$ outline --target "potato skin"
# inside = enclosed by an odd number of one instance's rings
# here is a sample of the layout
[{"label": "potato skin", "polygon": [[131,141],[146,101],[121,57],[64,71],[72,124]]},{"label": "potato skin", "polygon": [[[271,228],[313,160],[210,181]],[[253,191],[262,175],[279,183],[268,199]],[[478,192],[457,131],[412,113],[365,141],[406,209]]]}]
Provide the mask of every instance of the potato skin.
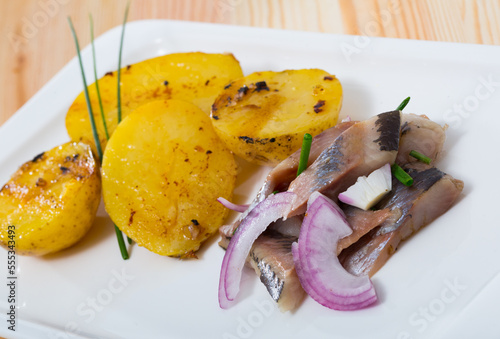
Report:
[{"label": "potato skin", "polygon": [[189,257],[199,248],[201,243],[216,232],[227,215],[227,210],[215,200],[220,196],[230,199],[235,185],[236,164],[233,156],[219,139],[214,131],[209,117],[196,106],[187,102],[176,100],[164,100],[147,103],[129,115],[118,127],[109,142],[104,154],[102,170],[103,195],[105,207],[111,218],[120,229],[138,244],[157,254],[169,256]]},{"label": "potato skin", "polygon": [[[219,92],[232,80],[243,76],[239,62],[230,54],[209,54],[197,52],[191,53],[179,53],[166,55],[150,59],[124,67],[121,71],[121,87],[122,119],[141,105],[152,101],[165,99],[178,99],[187,101],[196,105],[208,115],[212,104]],[[83,91],[73,102],[66,115],[66,129],[72,141],[90,143],[95,153],[95,146]],[[117,126],[117,71],[108,73],[98,81],[106,122],[110,137]],[[95,84],[90,84],[88,89],[95,120],[103,150],[105,149],[107,141],[99,107]]]},{"label": "potato skin", "polygon": [[92,226],[100,200],[101,185],[98,165],[92,154],[90,146],[82,143],[66,143],[41,154],[22,165],[0,191],[0,244],[6,248],[8,244],[8,225],[15,225],[15,250],[17,254],[39,256],[59,251],[72,245],[80,240]]},{"label": "potato skin", "polygon": [[302,70],[288,70],[281,72],[257,72],[234,81],[220,93],[212,107],[211,116],[214,127],[218,135],[234,153],[248,161],[262,165],[274,166],[301,147],[303,135],[309,133],[314,136],[336,124],[342,101],[342,88],[338,78],[320,69],[304,69]]}]

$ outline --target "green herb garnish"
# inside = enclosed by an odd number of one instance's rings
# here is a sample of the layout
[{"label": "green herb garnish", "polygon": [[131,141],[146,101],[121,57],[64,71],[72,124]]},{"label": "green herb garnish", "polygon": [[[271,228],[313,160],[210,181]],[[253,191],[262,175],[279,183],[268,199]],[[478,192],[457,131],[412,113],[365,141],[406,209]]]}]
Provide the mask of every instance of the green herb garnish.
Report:
[{"label": "green herb garnish", "polygon": [[[121,95],[121,64],[123,45],[125,29],[126,24],[129,10],[130,2],[127,2],[127,5],[125,11],[122,30],[120,43],[119,54],[118,66],[117,77],[117,100],[118,120],[118,124],[121,122],[122,118]],[[132,244],[132,239],[127,236],[127,240],[129,244]],[[120,236],[122,232],[115,226],[116,233],[120,232]],[[118,238],[121,240],[122,236]]]},{"label": "green herb garnish", "polygon": [[[102,161],[103,155],[99,137],[94,118],[88,90],[82,61],[78,39],[72,22],[70,17],[68,17],[68,20],[75,44],[79,61],[80,69],[82,77],[85,97],[86,99],[87,107],[92,128],[93,136],[95,142],[98,155],[100,161]],[[123,259],[126,260],[129,258],[128,253],[123,240],[123,236],[115,224],[115,231],[116,231],[121,254]]]},{"label": "green herb garnish", "polygon": [[302,146],[301,150],[299,163],[297,172],[297,176],[299,176],[307,167],[308,160],[309,158],[310,150],[312,142],[312,138],[311,134],[307,133],[305,134],[304,134]]},{"label": "green herb garnish", "polygon": [[406,107],[406,106],[409,102],[410,101],[410,97],[408,97],[402,101],[400,105],[395,109],[401,111]]},{"label": "green herb garnish", "polygon": [[123,259],[125,260],[129,259],[128,251],[127,251],[121,230],[114,224],[115,231],[121,254]]},{"label": "green herb garnish", "polygon": [[83,84],[85,97],[90,120],[92,129],[93,137],[95,142],[98,155],[100,162],[102,159],[103,154],[98,133],[96,126],[91,104],[90,101],[89,94],[82,61],[79,44],[77,36],[72,22],[70,17],[68,17],[68,20],[70,27],[74,40],[77,52]]},{"label": "green herb garnish", "polygon": [[119,51],[118,67],[117,76],[117,99],[118,119],[118,123],[120,123],[122,119],[121,97],[121,65],[122,55],[124,36],[126,24],[127,19],[129,10],[130,3],[128,1],[125,11],[122,29],[121,36]]},{"label": "green herb garnish", "polygon": [[406,186],[411,186],[414,182],[413,178],[398,165],[396,163],[391,166],[392,174],[402,183]]},{"label": "green herb garnish", "polygon": [[427,163],[425,164],[430,164],[431,160],[430,158],[414,150],[413,150],[411,151],[410,151],[409,155],[417,159],[422,162]]},{"label": "green herb garnish", "polygon": [[99,87],[97,75],[96,56],[95,52],[94,37],[94,28],[93,19],[91,14],[89,14],[90,27],[91,41],[92,48],[93,62],[93,68],[94,72],[95,84],[101,115],[102,120],[105,134],[107,140],[109,140],[109,135],[103,107]]}]

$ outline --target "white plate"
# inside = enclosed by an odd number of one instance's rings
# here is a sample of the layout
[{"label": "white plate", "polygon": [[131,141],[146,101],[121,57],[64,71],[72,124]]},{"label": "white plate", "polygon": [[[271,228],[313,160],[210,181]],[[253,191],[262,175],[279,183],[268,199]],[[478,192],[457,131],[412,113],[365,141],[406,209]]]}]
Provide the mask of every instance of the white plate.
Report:
[{"label": "white plate", "polygon": [[[274,307],[263,286],[252,271],[245,275],[240,303],[228,310],[220,310],[217,300],[218,275],[223,253],[213,239],[201,252],[199,260],[182,261],[159,256],[135,246],[129,261],[121,260],[111,224],[102,208],[92,230],[81,243],[57,255],[45,258],[18,257],[17,329],[15,333],[7,330],[7,278],[0,280],[0,335],[16,338],[227,338],[495,338],[500,337],[499,306],[500,295],[499,224],[496,212],[500,187],[496,173],[500,164],[497,154],[500,98],[500,47],[370,38],[167,21],[137,21],[127,25],[123,58],[125,64],[168,53],[183,51],[232,52],[239,60],[246,74],[259,70],[280,70],[292,68],[322,68],[337,75],[343,85],[345,98],[341,115],[361,119],[395,108],[408,94],[413,98],[405,111],[423,113],[441,124],[449,124],[446,156],[439,167],[466,182],[462,197],[450,211],[401,246],[397,253],[373,279],[381,301],[375,307],[353,312],[339,312],[326,309],[308,298],[295,313],[282,314]],[[73,59],[0,129],[0,183],[5,183],[18,166],[38,153],[68,140],[64,125],[65,112],[82,88],[77,61]],[[116,28],[96,39],[100,77],[107,71],[116,69],[120,28]],[[241,201],[250,201],[265,171],[252,172],[247,167],[236,192]],[[88,46],[83,52],[84,65],[91,83],[91,54]],[[7,277],[6,250],[0,250],[0,277]]]}]

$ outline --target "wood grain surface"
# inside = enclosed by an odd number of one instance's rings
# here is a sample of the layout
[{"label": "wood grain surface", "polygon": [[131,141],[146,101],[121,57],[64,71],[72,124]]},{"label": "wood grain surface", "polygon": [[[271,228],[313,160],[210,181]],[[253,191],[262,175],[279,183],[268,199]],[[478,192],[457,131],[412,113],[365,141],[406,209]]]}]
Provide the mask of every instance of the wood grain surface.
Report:
[{"label": "wood grain surface", "polygon": [[[500,0],[201,0],[132,0],[129,21],[157,18],[183,20],[323,32],[414,39],[500,45]],[[96,36],[121,23],[127,1],[120,0],[1,0],[0,5],[0,126],[10,117],[76,54],[66,16],[71,16],[83,47],[90,42],[88,14],[93,13]]]}]

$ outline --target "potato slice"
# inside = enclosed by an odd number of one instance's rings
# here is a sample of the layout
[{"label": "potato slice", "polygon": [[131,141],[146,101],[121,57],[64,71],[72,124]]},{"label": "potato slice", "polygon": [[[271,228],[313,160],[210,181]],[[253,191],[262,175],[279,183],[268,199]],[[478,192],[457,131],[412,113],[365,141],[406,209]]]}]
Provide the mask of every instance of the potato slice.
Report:
[{"label": "potato slice", "polygon": [[0,191],[0,243],[6,248],[9,244],[9,226],[15,225],[15,249],[18,254],[39,256],[58,251],[68,247],[80,240],[87,232],[93,223],[100,200],[100,193],[101,185],[98,165],[93,157],[91,149],[88,145],[81,143],[67,143],[37,156],[31,161],[27,162],[16,171],[9,181]]},{"label": "potato slice", "polygon": [[220,196],[230,199],[235,185],[236,165],[233,155],[218,138],[214,131],[209,117],[196,106],[187,102],[176,100],[162,100],[145,104],[132,113],[119,125],[109,142],[104,154],[102,169],[103,194],[106,210],[118,227],[138,244],[158,254],[172,256],[189,257],[199,248],[201,243],[216,232],[227,215],[227,209],[215,200]]},{"label": "potato slice", "polygon": [[281,72],[257,72],[237,80],[226,86],[213,105],[211,115],[213,124],[218,135],[234,153],[248,161],[262,165],[275,166],[295,151],[301,147],[303,135],[308,132],[313,136],[336,124],[342,101],[342,86],[336,77],[322,70],[316,69],[304,69],[302,70],[288,70]]},{"label": "potato slice", "polygon": [[[197,53],[185,53],[171,54],[146,60],[123,68],[121,74],[121,88],[122,118],[141,105],[151,101],[162,99],[178,99],[190,102],[198,106],[208,115],[212,104],[219,92],[232,80],[243,76],[239,63],[232,54],[208,54],[196,52]],[[74,101],[66,115],[66,127],[71,140],[84,142],[90,144],[95,152],[95,145],[83,91]],[[117,71],[107,73],[104,77],[98,80],[109,136],[113,133],[117,125]],[[104,149],[107,142],[99,107],[95,84],[88,86],[92,107],[102,147]]]}]

